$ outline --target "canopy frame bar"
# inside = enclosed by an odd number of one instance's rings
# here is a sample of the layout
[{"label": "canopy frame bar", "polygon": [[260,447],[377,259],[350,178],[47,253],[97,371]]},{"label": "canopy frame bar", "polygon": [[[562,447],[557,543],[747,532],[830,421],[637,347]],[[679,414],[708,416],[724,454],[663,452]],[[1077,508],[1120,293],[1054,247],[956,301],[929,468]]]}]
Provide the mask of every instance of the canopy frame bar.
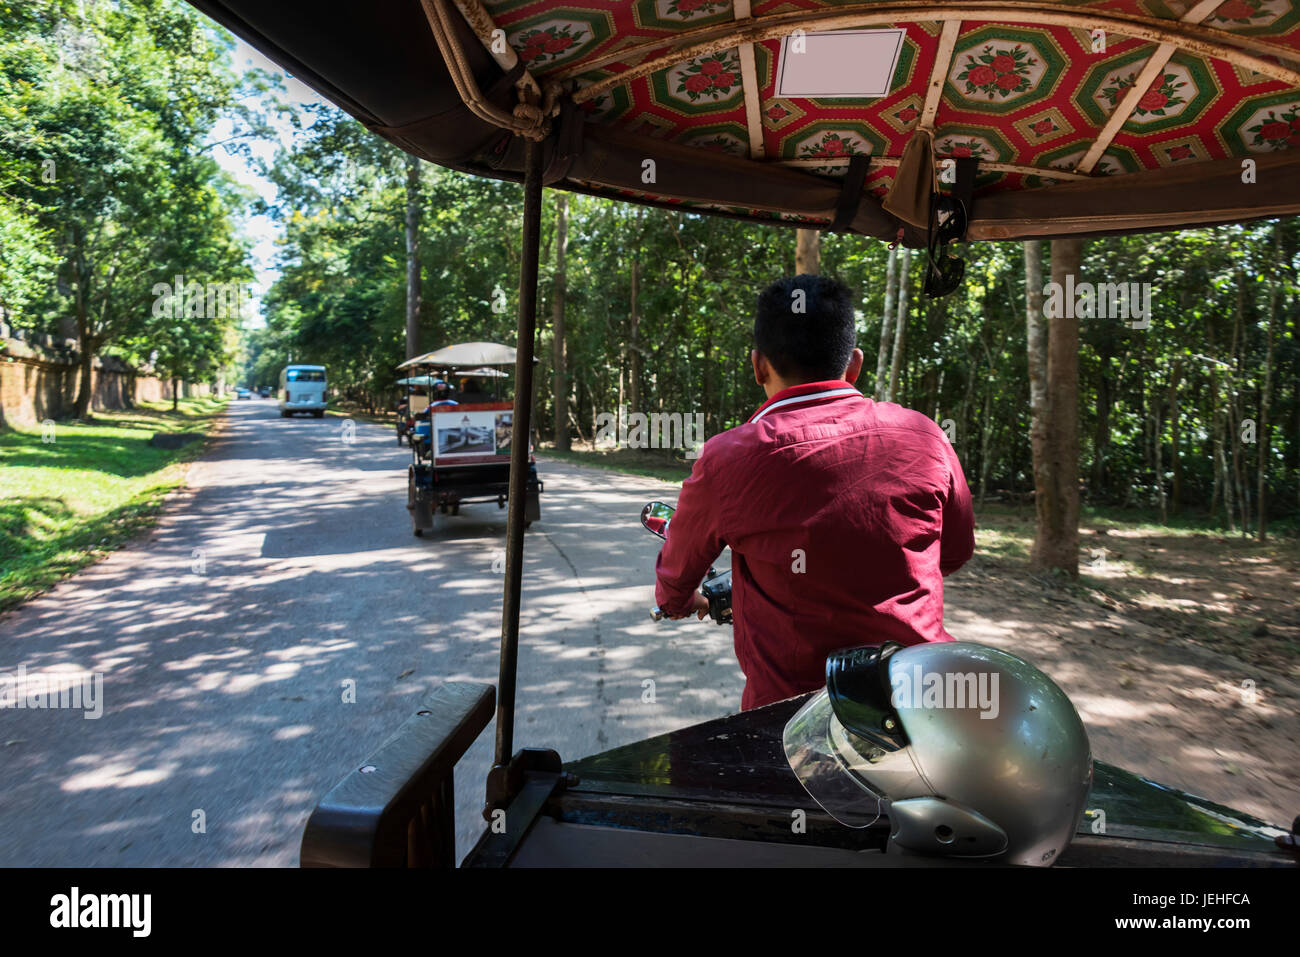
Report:
[{"label": "canopy frame bar", "polygon": [[933,64],[918,128],[934,131],[935,118],[939,107],[962,24],[962,20],[949,20],[943,23],[939,44]]},{"label": "canopy frame bar", "polygon": [[[1163,76],[1163,70],[1176,51],[1175,45],[1163,43],[1157,47],[1136,77],[1132,86],[1117,105],[1093,144],[1076,165],[1076,170],[1081,173],[1090,174],[1120,131],[1133,115],[1145,91],[1159,73]],[[1208,17],[1222,4],[1223,0],[1201,0],[1181,18],[1181,22],[1199,24]]]},{"label": "canopy frame bar", "polygon": [[541,141],[529,138],[525,142],[525,171],[514,396],[508,502],[506,553],[497,702],[494,770],[504,768],[510,763],[513,745],[526,502],[526,485],[530,444],[539,261],[543,162]]},{"label": "canopy frame bar", "polygon": [[[529,139],[543,140],[550,132],[550,114],[554,111],[556,88],[550,86],[540,98],[526,80],[521,80],[516,87],[520,99],[509,114],[492,102],[482,91],[453,27],[453,14],[447,7],[447,0],[420,0],[426,18],[457,92],[468,109],[484,121]],[[488,39],[484,40],[479,31],[484,24],[476,25],[464,8],[458,8],[461,17],[493,56],[491,34],[496,28],[481,5],[478,9],[487,20]]]},{"label": "canopy frame bar", "polygon": [[518,55],[514,49],[508,42],[504,42],[504,31],[500,31],[502,41],[498,47],[496,34],[499,29],[489,13],[480,0],[454,0],[457,9],[488,52],[507,75],[517,68],[523,69],[517,85],[535,100],[541,98],[541,88],[532,74],[526,67],[521,67]]},{"label": "canopy frame bar", "polygon": [[[763,160],[765,156],[761,110],[762,106],[761,88],[758,79],[755,53],[753,43],[743,43],[738,47],[750,159]],[[733,18],[738,21],[748,20],[752,18],[751,0],[733,0]]]}]

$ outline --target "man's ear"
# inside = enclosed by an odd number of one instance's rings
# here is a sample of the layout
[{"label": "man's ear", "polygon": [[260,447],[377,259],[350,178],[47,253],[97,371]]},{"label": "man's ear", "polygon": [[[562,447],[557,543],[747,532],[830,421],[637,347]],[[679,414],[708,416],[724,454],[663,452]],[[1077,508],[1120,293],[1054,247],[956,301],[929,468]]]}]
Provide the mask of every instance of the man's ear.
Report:
[{"label": "man's ear", "polygon": [[851,384],[855,383],[859,375],[864,362],[864,352],[859,348],[855,348],[851,356],[843,377],[843,380]]},{"label": "man's ear", "polygon": [[771,373],[770,365],[765,357],[757,349],[751,350],[751,359],[756,383],[760,386],[765,385]]}]

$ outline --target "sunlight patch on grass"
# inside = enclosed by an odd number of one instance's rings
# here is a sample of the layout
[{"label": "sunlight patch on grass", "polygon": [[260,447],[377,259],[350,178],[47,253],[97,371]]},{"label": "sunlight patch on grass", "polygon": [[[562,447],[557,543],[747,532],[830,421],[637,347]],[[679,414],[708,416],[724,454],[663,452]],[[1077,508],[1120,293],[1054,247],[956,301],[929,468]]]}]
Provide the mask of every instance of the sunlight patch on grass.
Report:
[{"label": "sunlight patch on grass", "polygon": [[1032,531],[1026,532],[1015,528],[981,526],[976,529],[976,556],[1021,560],[1028,560],[1033,538]]}]

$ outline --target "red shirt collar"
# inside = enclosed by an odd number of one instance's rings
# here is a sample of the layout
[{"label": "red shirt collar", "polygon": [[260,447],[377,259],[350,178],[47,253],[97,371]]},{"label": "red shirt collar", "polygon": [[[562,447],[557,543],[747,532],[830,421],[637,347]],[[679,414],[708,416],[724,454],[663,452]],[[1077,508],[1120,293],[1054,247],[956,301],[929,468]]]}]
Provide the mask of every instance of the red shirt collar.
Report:
[{"label": "red shirt collar", "polygon": [[747,422],[752,422],[765,415],[779,403],[783,407],[791,407],[806,408],[803,402],[788,402],[787,400],[806,398],[810,402],[832,401],[839,398],[862,395],[854,386],[844,380],[826,380],[817,382],[805,383],[786,388],[773,395],[758,408]]}]

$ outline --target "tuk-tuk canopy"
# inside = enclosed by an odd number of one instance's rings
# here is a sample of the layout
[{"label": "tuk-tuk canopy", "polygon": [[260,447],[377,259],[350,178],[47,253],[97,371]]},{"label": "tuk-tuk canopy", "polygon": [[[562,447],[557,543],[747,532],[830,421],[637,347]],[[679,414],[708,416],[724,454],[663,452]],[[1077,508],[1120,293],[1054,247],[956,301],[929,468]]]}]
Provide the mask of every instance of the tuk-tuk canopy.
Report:
[{"label": "tuk-tuk canopy", "polygon": [[[426,366],[451,369],[460,366],[514,366],[516,361],[516,349],[510,346],[487,342],[471,342],[452,345],[407,360],[399,365],[398,369],[420,366]],[[471,374],[495,374],[480,372]]]},{"label": "tuk-tuk canopy", "polygon": [[968,238],[1002,239],[1115,233],[1205,225],[1300,211],[1300,8],[1289,0],[976,0],[961,3],[788,0],[403,0],[367,5],[316,0],[191,0],[401,149],[445,166],[502,179],[521,179],[525,139],[542,140],[544,184],[654,205],[775,223],[846,230],[921,245],[933,191],[953,191],[954,166],[973,171]]}]

